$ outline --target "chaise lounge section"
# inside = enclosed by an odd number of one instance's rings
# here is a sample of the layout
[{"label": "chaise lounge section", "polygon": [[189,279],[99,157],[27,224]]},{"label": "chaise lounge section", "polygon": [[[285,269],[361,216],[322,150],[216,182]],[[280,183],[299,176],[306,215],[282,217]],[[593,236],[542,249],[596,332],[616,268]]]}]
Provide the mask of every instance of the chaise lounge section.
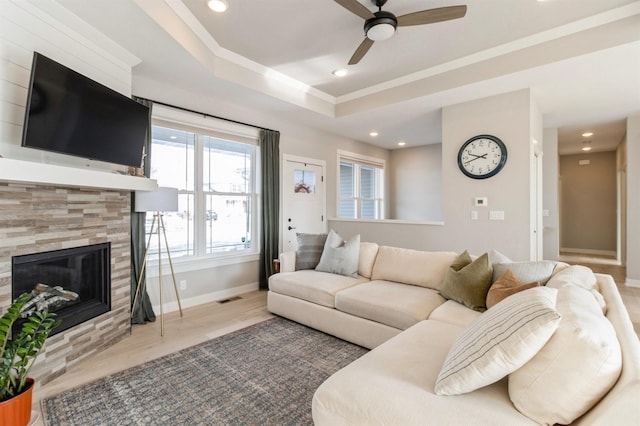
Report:
[{"label": "chaise lounge section", "polygon": [[[609,275],[593,274],[588,268],[545,262],[510,262],[496,253],[492,258],[493,270],[514,270],[525,279],[537,275],[545,285],[509,296],[484,313],[444,297],[443,285],[460,255],[454,252],[430,252],[383,246],[362,242],[357,261],[357,275],[349,276],[309,269],[296,271],[296,251],[280,255],[281,272],[269,278],[268,309],[276,314],[373,350],[332,376],[317,390],[313,400],[313,418],[316,425],[393,424],[524,424],[638,424],[640,416],[640,344],[613,280]],[[474,327],[516,300],[530,301],[536,294],[552,299],[550,310],[558,313],[544,326],[550,329],[547,337],[531,338],[542,326],[523,331],[527,349],[526,360],[497,380],[473,385],[470,390],[453,395],[442,394],[442,369],[464,335],[476,336]],[[472,371],[472,379],[462,377],[463,387],[477,379]],[[499,356],[486,365],[501,365]],[[501,347],[485,351],[490,355]],[[497,323],[502,325],[506,321],[498,317]],[[498,277],[491,277],[494,286]]]}]

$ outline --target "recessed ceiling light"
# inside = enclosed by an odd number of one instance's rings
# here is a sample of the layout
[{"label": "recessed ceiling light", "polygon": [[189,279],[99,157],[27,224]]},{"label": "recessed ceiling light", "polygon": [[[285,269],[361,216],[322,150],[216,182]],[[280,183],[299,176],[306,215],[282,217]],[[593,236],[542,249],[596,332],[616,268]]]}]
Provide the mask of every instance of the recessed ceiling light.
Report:
[{"label": "recessed ceiling light", "polygon": [[406,144],[407,143],[403,141],[399,141],[401,142],[398,142],[398,146],[405,146]]},{"label": "recessed ceiling light", "polygon": [[368,134],[372,137],[375,137],[379,135],[380,134],[376,131],[372,131]]},{"label": "recessed ceiling light", "polygon": [[590,146],[586,146],[582,148],[582,151],[590,151],[592,148]]},{"label": "recessed ceiling light", "polygon": [[347,69],[341,68],[332,71],[332,74],[337,77],[343,77],[347,75],[348,73]]},{"label": "recessed ceiling light", "polygon": [[177,139],[177,136],[173,135],[169,137],[171,138],[169,139]]},{"label": "recessed ceiling light", "polygon": [[226,0],[207,0],[206,5],[212,10],[216,12],[223,12],[227,10],[228,8],[228,4]]},{"label": "recessed ceiling light", "polygon": [[586,132],[581,135],[584,137],[589,137],[593,136],[593,132]]},{"label": "recessed ceiling light", "polygon": [[589,139],[588,141],[584,141],[583,144],[582,151],[589,151],[593,148],[591,146],[591,142]]}]

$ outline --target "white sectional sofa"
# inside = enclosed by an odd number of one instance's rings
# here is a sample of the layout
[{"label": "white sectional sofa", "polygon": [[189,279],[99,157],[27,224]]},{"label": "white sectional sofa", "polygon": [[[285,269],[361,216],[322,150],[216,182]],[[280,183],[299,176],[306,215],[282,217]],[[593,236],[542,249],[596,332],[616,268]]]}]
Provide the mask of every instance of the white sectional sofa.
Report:
[{"label": "white sectional sofa", "polygon": [[611,276],[592,273],[585,267],[572,267],[555,273],[544,288],[526,291],[557,295],[557,316],[551,337],[545,337],[533,358],[520,368],[496,382],[459,395],[440,395],[436,390],[444,364],[457,341],[500,307],[481,313],[441,296],[439,290],[457,253],[419,251],[361,242],[356,277],[346,276],[313,270],[295,270],[296,252],[283,253],[280,257],[281,272],[269,278],[268,309],[273,313],[373,350],[327,379],[315,394],[312,407],[314,423],[318,425],[469,425],[562,424],[617,425],[640,424],[640,344]]}]

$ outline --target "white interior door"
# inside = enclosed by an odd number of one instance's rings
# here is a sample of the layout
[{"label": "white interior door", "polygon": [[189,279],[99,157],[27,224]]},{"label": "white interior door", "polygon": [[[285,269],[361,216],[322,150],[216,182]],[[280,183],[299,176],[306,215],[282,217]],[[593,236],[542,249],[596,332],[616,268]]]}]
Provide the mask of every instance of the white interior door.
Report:
[{"label": "white interior door", "polygon": [[282,216],[283,251],[295,250],[297,245],[296,233],[326,233],[325,172],[325,165],[324,161],[288,156],[284,156],[284,161],[282,185],[283,212]]}]

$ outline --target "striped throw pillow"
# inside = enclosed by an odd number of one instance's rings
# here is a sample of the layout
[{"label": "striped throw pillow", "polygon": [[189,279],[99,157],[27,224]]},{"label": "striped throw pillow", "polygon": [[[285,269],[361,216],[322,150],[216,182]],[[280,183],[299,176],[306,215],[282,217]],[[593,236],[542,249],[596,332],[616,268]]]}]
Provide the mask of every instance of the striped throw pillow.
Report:
[{"label": "striped throw pillow", "polygon": [[560,321],[560,316],[555,309],[557,290],[545,287],[536,287],[513,295],[503,300],[481,315],[468,326],[453,344],[436,381],[435,392],[439,395],[455,395],[469,392],[496,382],[519,368],[535,356],[551,337],[557,328]]},{"label": "striped throw pillow", "polygon": [[322,254],[327,236],[327,234],[317,234],[297,233],[297,245],[295,270],[315,269],[319,262]]}]

